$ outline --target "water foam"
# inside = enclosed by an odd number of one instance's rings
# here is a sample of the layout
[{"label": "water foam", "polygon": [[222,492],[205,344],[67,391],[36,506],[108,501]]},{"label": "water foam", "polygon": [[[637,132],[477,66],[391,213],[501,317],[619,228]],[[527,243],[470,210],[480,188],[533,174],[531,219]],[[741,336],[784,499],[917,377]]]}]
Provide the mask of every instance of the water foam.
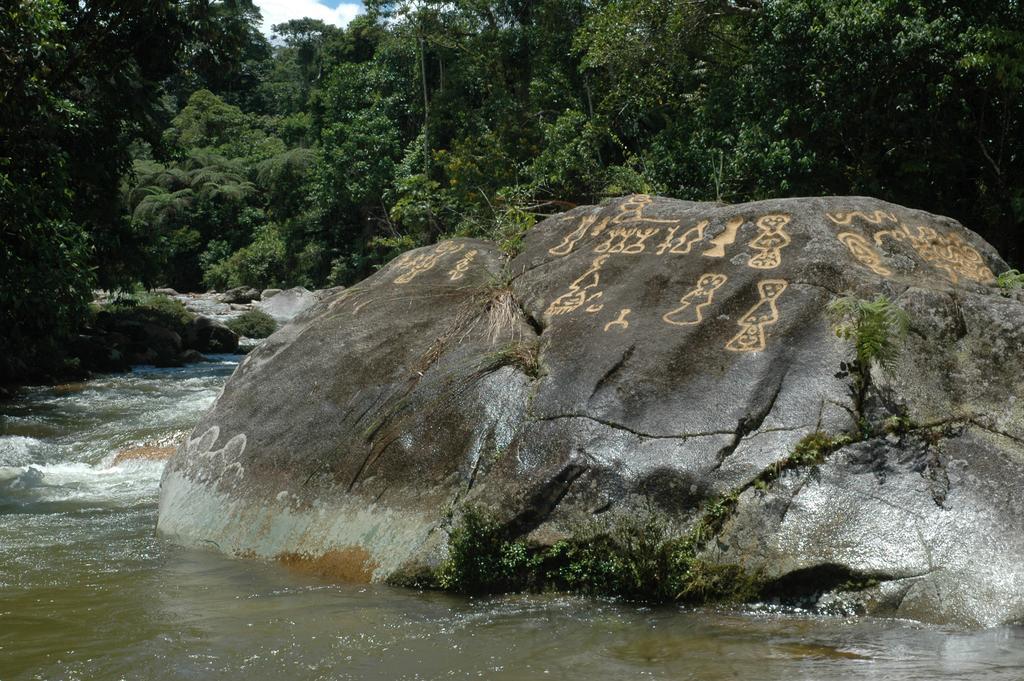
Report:
[{"label": "water foam", "polygon": [[130,460],[115,466],[98,466],[77,462],[46,464],[34,464],[26,466],[0,468],[0,499],[14,502],[20,505],[57,502],[97,503],[129,506],[141,503],[155,503],[164,465],[164,461]]},{"label": "water foam", "polygon": [[0,437],[0,467],[24,466],[36,461],[39,453],[45,444],[35,437],[12,435]]}]

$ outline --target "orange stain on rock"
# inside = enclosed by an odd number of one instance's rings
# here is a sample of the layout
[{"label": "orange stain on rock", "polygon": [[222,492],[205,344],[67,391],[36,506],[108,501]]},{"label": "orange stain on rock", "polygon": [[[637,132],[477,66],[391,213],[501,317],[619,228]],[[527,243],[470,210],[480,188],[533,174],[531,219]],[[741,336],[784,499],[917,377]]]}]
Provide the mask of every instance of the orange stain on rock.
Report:
[{"label": "orange stain on rock", "polygon": [[378,565],[371,557],[368,551],[360,546],[350,546],[339,549],[334,549],[317,556],[305,553],[283,552],[277,555],[276,559],[288,568],[304,574],[308,574],[328,580],[352,583],[369,583]]}]

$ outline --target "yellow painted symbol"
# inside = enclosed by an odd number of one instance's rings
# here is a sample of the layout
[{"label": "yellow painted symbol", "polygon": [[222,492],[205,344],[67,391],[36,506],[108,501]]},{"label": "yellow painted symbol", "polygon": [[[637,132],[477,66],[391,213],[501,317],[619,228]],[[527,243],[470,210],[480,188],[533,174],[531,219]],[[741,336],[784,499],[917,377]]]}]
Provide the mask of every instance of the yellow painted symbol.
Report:
[{"label": "yellow painted symbol", "polygon": [[564,237],[563,241],[548,251],[550,255],[559,256],[568,255],[587,234],[594,237],[602,235],[607,230],[611,233],[608,240],[594,249],[594,253],[612,253],[638,254],[645,251],[645,241],[658,232],[660,227],[642,228],[646,225],[678,225],[678,220],[657,219],[644,216],[644,210],[652,204],[652,198],[648,195],[639,194],[628,197],[616,206],[614,214],[598,220],[599,215],[589,215],[584,217],[576,228]]},{"label": "yellow painted symbol", "polygon": [[645,242],[652,236],[660,232],[659,228],[625,228],[619,227],[609,231],[606,241],[594,248],[594,252],[612,254],[620,253],[627,254],[638,254],[645,251]]},{"label": "yellow painted symbol", "polygon": [[945,272],[952,283],[956,284],[961,276],[982,283],[990,283],[995,280],[995,276],[985,263],[978,251],[966,243],[956,234],[941,234],[931,227],[917,226],[913,231],[905,225],[900,225],[898,229],[879,231],[874,236],[875,243],[881,245],[884,238],[888,237],[896,241],[909,243],[926,263]]},{"label": "yellow painted symbol", "polygon": [[464,244],[454,242],[449,240],[450,241],[443,241],[438,244],[434,251],[438,256],[458,252],[464,249]]},{"label": "yellow painted symbol", "polygon": [[587,215],[582,218],[578,227],[567,235],[559,245],[550,249],[549,254],[556,256],[564,256],[571,252],[578,241],[584,237],[591,226],[597,220],[597,215]]},{"label": "yellow painted symbol", "polygon": [[896,223],[897,219],[895,215],[881,210],[877,210],[871,213],[865,213],[860,211],[829,213],[825,215],[834,223],[840,225],[850,225],[855,218],[860,218],[872,224],[880,224],[885,221]]},{"label": "yellow painted symbol", "polygon": [[594,259],[589,269],[585,271],[582,275],[569,285],[569,291],[552,301],[544,313],[548,315],[557,315],[569,313],[586,303],[593,301],[601,297],[601,292],[594,290],[599,285],[601,268],[610,255],[601,255]]},{"label": "yellow painted symbol", "polygon": [[413,255],[404,255],[396,262],[396,266],[401,273],[394,281],[395,284],[402,285],[409,283],[418,275],[431,269],[436,265],[438,258],[437,254],[431,253],[426,254]]},{"label": "yellow painted symbol", "polygon": [[649,225],[669,225],[678,224],[678,220],[662,219],[657,219],[644,216],[644,210],[652,204],[652,197],[643,193],[629,196],[617,206],[617,212],[612,216],[603,220],[596,225],[591,232],[591,236],[598,236],[607,228],[615,228],[628,225],[644,224]]},{"label": "yellow painted symbol", "polygon": [[738,230],[744,221],[743,218],[735,218],[727,222],[725,230],[712,240],[713,247],[703,252],[702,255],[706,257],[713,257],[717,258],[724,257],[726,252],[726,247],[734,243],[737,236]]},{"label": "yellow painted symbol", "polygon": [[623,254],[638,254],[644,252],[645,248],[645,242],[660,231],[660,228],[637,228],[635,235],[635,239],[624,247],[622,251]]},{"label": "yellow painted symbol", "polygon": [[659,244],[656,254],[661,256],[667,252],[675,254],[688,254],[694,245],[702,240],[707,226],[709,222],[705,220],[690,228],[680,236],[676,237],[677,231],[683,227],[679,224],[669,229],[666,238]]},{"label": "yellow painted symbol", "polygon": [[432,252],[415,255],[407,253],[400,257],[395,263],[395,267],[401,274],[394,280],[394,284],[403,285],[408,283],[421,273],[431,270],[437,263],[440,257],[447,254],[459,252],[464,248],[464,244],[446,241],[438,244]]},{"label": "yellow painted symbol", "polygon": [[344,306],[350,299],[354,299],[359,295],[363,295],[365,292],[357,287],[350,287],[341,292],[328,306],[328,311],[333,312],[337,309]]},{"label": "yellow painted symbol", "polygon": [[871,244],[861,235],[850,232],[844,232],[837,235],[838,240],[845,245],[857,261],[877,274],[887,277],[892,276],[892,271],[883,265],[880,256]]},{"label": "yellow painted symbol", "polygon": [[788,286],[788,282],[784,280],[763,280],[758,283],[759,301],[737,322],[742,330],[725,345],[726,350],[737,352],[752,352],[764,350],[766,344],[766,338],[765,329],[778,321],[779,316],[777,302]]},{"label": "yellow painted symbol", "polygon": [[593,249],[595,253],[606,253],[610,254],[622,252],[625,246],[626,241],[635,234],[636,228],[614,228],[608,232],[607,239]]},{"label": "yellow painted symbol", "polygon": [[448,273],[450,281],[454,281],[462,279],[469,268],[472,262],[475,258],[478,252],[474,249],[467,252]]},{"label": "yellow painted symbol", "polygon": [[760,218],[757,222],[759,233],[748,245],[753,249],[759,252],[748,260],[748,266],[755,269],[775,269],[781,262],[781,251],[792,241],[784,228],[790,221],[790,217],[785,215],[767,215]]},{"label": "yellow painted symbol", "polygon": [[625,318],[631,313],[631,309],[627,308],[624,308],[620,310],[619,316],[615,320],[608,323],[604,326],[604,332],[608,332],[611,328],[619,326],[624,330],[629,327],[629,323]]},{"label": "yellow painted symbol", "polygon": [[726,275],[710,273],[701,276],[693,289],[684,295],[680,301],[681,305],[670,312],[665,314],[662,318],[666,323],[680,326],[697,324],[701,322],[703,317],[703,308],[712,303],[715,292],[729,279]]}]

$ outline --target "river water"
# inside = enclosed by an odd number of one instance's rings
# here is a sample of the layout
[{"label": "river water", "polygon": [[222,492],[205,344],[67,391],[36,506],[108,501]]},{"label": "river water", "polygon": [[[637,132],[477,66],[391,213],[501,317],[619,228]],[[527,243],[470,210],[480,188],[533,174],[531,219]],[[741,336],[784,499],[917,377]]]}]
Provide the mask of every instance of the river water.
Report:
[{"label": "river water", "polygon": [[145,444],[164,444],[180,436],[213,401],[238,358],[218,357],[212,362],[179,369],[146,369],[59,388],[32,388],[12,402],[0,403],[0,681],[19,679],[244,679],[248,681],[326,679],[612,679],[789,680],[874,679],[890,681],[963,679],[1024,680],[1024,628],[1006,628],[975,632],[950,630],[895,620],[830,618],[756,607],[744,612],[647,607],[555,595],[522,595],[477,599],[375,586],[328,584],[276,564],[228,559],[212,552],[182,549],[154,535],[161,461],[113,461],[118,451]]}]

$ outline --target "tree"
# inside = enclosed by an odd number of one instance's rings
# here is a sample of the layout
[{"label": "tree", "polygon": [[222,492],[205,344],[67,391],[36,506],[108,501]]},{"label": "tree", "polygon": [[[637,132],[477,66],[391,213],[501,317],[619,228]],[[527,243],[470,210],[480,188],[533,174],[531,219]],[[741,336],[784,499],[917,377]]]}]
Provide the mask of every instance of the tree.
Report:
[{"label": "tree", "polygon": [[0,380],[43,374],[59,367],[59,345],[81,323],[91,286],[127,281],[133,272],[132,255],[142,246],[124,218],[117,200],[122,175],[130,165],[129,145],[134,138],[151,136],[157,131],[159,82],[175,71],[175,57],[186,30],[178,5],[168,0],[133,0],[66,3],[53,0],[21,0],[0,9],[0,273],[0,322],[6,330],[0,337]]},{"label": "tree", "polygon": [[260,81],[266,76],[272,52],[270,43],[260,30],[261,13],[251,0],[185,0],[182,4],[191,29],[183,48],[181,67],[169,82],[169,88],[180,107],[192,92],[202,89],[210,90],[231,103],[239,105],[249,110],[258,110],[265,106],[258,93]]}]

